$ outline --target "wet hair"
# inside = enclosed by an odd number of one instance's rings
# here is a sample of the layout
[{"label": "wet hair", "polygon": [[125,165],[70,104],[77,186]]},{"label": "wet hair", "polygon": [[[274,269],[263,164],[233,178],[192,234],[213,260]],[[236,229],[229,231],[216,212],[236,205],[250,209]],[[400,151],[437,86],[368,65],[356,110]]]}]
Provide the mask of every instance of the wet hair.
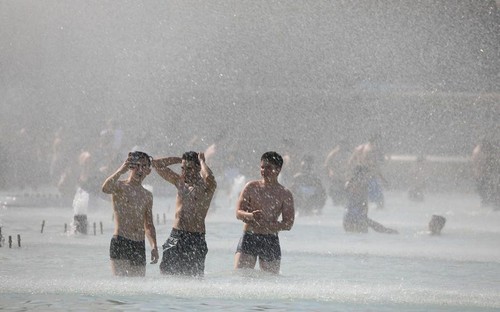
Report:
[{"label": "wet hair", "polygon": [[148,166],[151,166],[152,161],[152,157],[147,154],[147,153],[139,151],[128,152],[128,157],[131,162],[137,162],[141,159],[146,159],[148,162]]},{"label": "wet hair", "polygon": [[195,163],[196,165],[200,166],[200,162],[198,157],[198,153],[197,153],[193,151],[188,151],[190,152],[185,152],[182,156],[182,160],[190,161]]},{"label": "wet hair", "polygon": [[264,153],[261,157],[261,161],[265,161],[281,169],[283,164],[283,159],[281,155],[276,152],[271,151]]},{"label": "wet hair", "polygon": [[437,215],[433,215],[429,223],[429,229],[432,235],[439,235],[444,226],[446,222],[446,218],[442,217],[444,216]]}]

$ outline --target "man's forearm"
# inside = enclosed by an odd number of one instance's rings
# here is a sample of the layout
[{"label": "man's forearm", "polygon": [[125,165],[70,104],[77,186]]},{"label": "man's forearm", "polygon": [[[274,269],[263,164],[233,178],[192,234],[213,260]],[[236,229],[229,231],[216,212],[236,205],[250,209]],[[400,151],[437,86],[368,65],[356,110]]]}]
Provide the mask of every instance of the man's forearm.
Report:
[{"label": "man's forearm", "polygon": [[153,160],[152,164],[154,168],[159,169],[167,167],[171,165],[176,164],[182,163],[182,159],[179,157],[164,157],[166,158],[157,159],[153,159]]},{"label": "man's forearm", "polygon": [[206,163],[203,161],[200,162],[201,169],[201,173],[203,178],[213,177],[214,176],[213,173]]},{"label": "man's forearm", "polygon": [[111,193],[113,189],[114,185],[115,187],[117,183],[119,178],[123,173],[119,170],[117,171],[105,180],[104,184],[103,182],[102,191],[105,193]]},{"label": "man's forearm", "polygon": [[156,249],[158,248],[157,245],[156,233],[155,229],[147,229],[146,232],[146,236],[148,239],[152,249]]}]

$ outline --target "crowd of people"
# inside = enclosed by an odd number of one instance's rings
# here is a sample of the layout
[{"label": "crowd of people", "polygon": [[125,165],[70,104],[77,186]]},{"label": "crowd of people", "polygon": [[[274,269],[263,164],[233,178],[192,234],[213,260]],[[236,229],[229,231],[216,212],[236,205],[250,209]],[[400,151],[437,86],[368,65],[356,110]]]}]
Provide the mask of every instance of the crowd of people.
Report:
[{"label": "crowd of people", "polygon": [[[82,191],[92,195],[112,200],[115,226],[114,234],[110,244],[110,257],[114,275],[144,276],[146,261],[145,236],[150,243],[152,264],[160,261],[160,273],[202,277],[208,248],[205,239],[205,219],[210,209],[215,211],[214,199],[217,195],[227,200],[227,207],[236,207],[236,218],[244,223],[243,232],[235,254],[235,268],[254,268],[257,262],[262,270],[279,274],[281,257],[278,232],[292,229],[295,217],[320,215],[329,196],[334,206],[344,206],[343,227],[346,232],[366,233],[369,229],[384,233],[399,233],[394,229],[388,228],[368,217],[369,203],[373,203],[378,210],[385,207],[384,189],[388,184],[382,169],[386,157],[380,135],[375,133],[365,143],[352,147],[343,139],[326,156],[322,164],[316,165],[316,159],[322,157],[316,153],[298,155],[285,147],[283,154],[265,152],[260,159],[260,179],[246,179],[257,174],[247,168],[256,168],[255,164],[248,166],[248,157],[244,161],[236,152],[236,146],[228,145],[218,140],[200,152],[185,152],[182,156],[154,157],[139,151],[142,147],[127,148],[123,142],[124,132],[110,120],[92,143],[77,149],[67,144],[64,129],[60,128],[55,131],[49,153],[42,153],[39,145],[34,143],[26,129],[21,129],[16,137],[17,159],[12,165],[12,183],[20,188],[33,187],[43,184],[50,184],[56,187],[68,205],[74,204],[75,192]],[[499,147],[492,140],[482,140],[471,152],[472,173],[482,205],[500,209],[500,166]],[[152,210],[153,195],[161,194],[160,189],[176,196],[174,222],[169,236],[159,252]],[[411,175],[414,179],[408,193],[411,200],[423,200],[426,179],[422,169],[425,157],[419,156]],[[436,214],[429,223],[430,233],[439,235],[447,219]],[[154,170],[159,178],[153,181],[160,186],[153,191],[143,185],[143,181]],[[195,146],[196,136],[186,147]],[[180,165],[180,173],[172,169],[174,165]],[[21,147],[31,147],[32,151],[24,151]],[[123,180],[119,178],[127,173],[128,177]]]}]

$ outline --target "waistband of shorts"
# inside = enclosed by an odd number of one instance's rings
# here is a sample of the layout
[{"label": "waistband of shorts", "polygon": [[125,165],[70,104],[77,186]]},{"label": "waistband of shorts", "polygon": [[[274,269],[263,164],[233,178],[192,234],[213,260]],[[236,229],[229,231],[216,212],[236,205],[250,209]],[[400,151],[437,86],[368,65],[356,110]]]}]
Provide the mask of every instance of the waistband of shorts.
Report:
[{"label": "waistband of shorts", "polygon": [[244,234],[260,236],[265,237],[278,237],[278,233],[266,234],[254,233],[256,232],[250,231],[245,231]]},{"label": "waistband of shorts", "polygon": [[123,240],[139,243],[144,243],[145,241],[146,240],[137,241],[127,238],[123,236],[117,235],[113,235],[112,238],[118,240]]},{"label": "waistband of shorts", "polygon": [[172,228],[171,233],[171,234],[178,235],[187,235],[197,237],[205,237],[205,233],[199,232],[191,232],[183,230]]}]

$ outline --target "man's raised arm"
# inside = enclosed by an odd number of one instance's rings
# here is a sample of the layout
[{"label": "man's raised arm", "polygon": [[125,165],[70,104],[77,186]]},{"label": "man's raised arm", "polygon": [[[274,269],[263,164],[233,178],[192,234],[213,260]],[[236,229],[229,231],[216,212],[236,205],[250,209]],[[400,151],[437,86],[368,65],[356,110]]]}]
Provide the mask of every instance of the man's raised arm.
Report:
[{"label": "man's raised arm", "polygon": [[200,152],[198,156],[200,163],[201,168],[200,173],[202,177],[207,184],[209,188],[215,190],[217,184],[213,173],[206,163],[204,153]]},{"label": "man's raised arm", "polygon": [[182,159],[179,157],[168,157],[164,158],[158,159],[153,159],[152,161],[152,165],[159,175],[167,181],[175,185],[178,181],[180,177],[181,176],[169,168],[170,165],[182,163]]},{"label": "man's raised arm", "polygon": [[118,189],[118,181],[119,177],[128,171],[128,169],[129,163],[128,158],[120,167],[118,170],[106,179],[102,186],[102,191],[107,194],[111,194],[115,193]]}]

